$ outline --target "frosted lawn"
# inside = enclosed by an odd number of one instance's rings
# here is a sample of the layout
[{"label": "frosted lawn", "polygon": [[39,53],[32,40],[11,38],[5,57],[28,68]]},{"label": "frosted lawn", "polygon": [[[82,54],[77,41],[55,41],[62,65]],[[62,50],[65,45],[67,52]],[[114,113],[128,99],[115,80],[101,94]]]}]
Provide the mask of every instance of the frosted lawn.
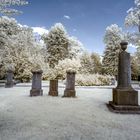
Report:
[{"label": "frosted lawn", "polygon": [[[64,89],[60,87],[59,91],[60,97],[53,97],[47,96],[48,92],[48,88],[46,87],[43,88],[44,93],[44,97],[29,97],[30,86],[23,87],[21,86],[17,86],[10,89],[5,89],[4,87],[0,87],[0,140],[94,140],[92,139],[99,140],[133,140],[139,140],[140,136],[140,124],[139,126],[140,119],[139,115],[124,115],[116,114],[109,112],[105,104],[112,98],[111,93],[111,89],[87,88],[77,88],[77,98],[60,98],[63,94]],[[140,104],[140,97],[139,102]]]}]

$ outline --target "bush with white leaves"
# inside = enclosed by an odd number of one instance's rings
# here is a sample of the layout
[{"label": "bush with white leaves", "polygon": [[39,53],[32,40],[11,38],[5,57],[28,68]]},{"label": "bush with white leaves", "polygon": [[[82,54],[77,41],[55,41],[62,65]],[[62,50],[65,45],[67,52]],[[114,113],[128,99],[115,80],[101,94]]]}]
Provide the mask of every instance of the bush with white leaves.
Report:
[{"label": "bush with white leaves", "polygon": [[77,74],[79,75],[76,75],[76,85],[83,86],[97,86],[110,85],[111,83],[111,81],[112,77],[108,75],[104,75],[94,74],[83,74],[85,75],[81,74]]},{"label": "bush with white leaves", "polygon": [[54,79],[62,79],[62,80],[66,78],[66,71],[70,70],[73,71],[78,72],[81,67],[81,66],[79,58],[75,59],[76,58],[71,59],[67,59],[69,58],[65,59],[61,61],[58,62],[58,66],[57,64],[54,68],[50,68],[48,69],[45,77],[46,77],[45,79],[53,80]]}]

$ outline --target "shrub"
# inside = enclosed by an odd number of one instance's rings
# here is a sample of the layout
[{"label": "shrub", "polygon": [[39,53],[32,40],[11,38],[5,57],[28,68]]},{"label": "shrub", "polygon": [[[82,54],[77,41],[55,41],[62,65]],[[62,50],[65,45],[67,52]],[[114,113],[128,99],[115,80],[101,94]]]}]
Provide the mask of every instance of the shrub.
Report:
[{"label": "shrub", "polygon": [[76,85],[83,86],[97,86],[110,85],[111,81],[111,79],[112,77],[108,75],[104,75],[94,74],[90,75],[92,74],[87,75],[83,74],[85,75],[81,74],[77,74],[79,75],[76,75]]}]

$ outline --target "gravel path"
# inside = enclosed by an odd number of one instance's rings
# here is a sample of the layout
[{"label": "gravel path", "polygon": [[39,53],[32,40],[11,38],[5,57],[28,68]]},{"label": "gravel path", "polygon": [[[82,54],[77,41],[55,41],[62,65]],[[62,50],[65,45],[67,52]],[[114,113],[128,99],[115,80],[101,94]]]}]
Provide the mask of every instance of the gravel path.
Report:
[{"label": "gravel path", "polygon": [[[5,89],[4,87],[0,87],[0,140],[140,140],[140,115],[126,115],[116,114],[109,112],[105,104],[112,98],[111,95],[112,89],[106,89],[92,88],[88,89],[84,88],[77,88],[77,98],[60,98],[63,94],[64,89],[60,87],[60,97],[53,97],[47,96],[48,88],[46,87],[43,88],[44,92],[44,96],[40,97],[29,97],[30,87],[16,87],[9,89]],[[140,97],[139,102],[140,104]]]}]

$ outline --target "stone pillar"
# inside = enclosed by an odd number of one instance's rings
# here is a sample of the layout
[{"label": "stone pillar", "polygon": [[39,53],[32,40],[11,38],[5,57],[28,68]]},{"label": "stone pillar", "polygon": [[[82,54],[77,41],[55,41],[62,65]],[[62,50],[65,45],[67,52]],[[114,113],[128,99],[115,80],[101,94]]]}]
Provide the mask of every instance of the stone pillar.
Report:
[{"label": "stone pillar", "polygon": [[128,43],[126,42],[121,42],[121,46],[122,52],[120,52],[119,56],[118,73],[118,83],[117,87],[113,89],[113,101],[110,101],[108,105],[109,109],[114,112],[119,113],[140,113],[140,108],[138,104],[138,92],[133,89],[131,85],[131,69],[130,58],[130,54],[125,51],[127,48]]},{"label": "stone pillar", "polygon": [[140,87],[140,75],[138,75],[138,83]]},{"label": "stone pillar", "polygon": [[75,93],[76,95],[75,86],[75,76],[76,72],[73,72],[67,71],[67,78],[65,79],[67,79],[66,83],[66,87],[64,92],[64,96],[62,97],[75,97],[76,96]]},{"label": "stone pillar", "polygon": [[47,93],[51,96],[58,96],[58,80],[56,79],[54,80],[50,80],[49,93]]},{"label": "stone pillar", "polygon": [[33,76],[32,77],[32,89],[30,91],[30,96],[42,96],[43,95],[42,84],[42,75],[43,71],[41,70],[35,70],[37,71],[32,71]]},{"label": "stone pillar", "polygon": [[14,85],[14,80],[13,79],[14,75],[13,70],[8,70],[7,72],[6,79],[5,88],[12,88]]},{"label": "stone pillar", "polygon": [[121,45],[122,52],[119,54],[119,58],[118,71],[118,84],[117,88],[120,88],[118,89],[123,88],[124,90],[124,88],[128,89],[128,88],[132,89],[131,84],[131,69],[130,58],[130,54],[125,51],[127,47],[127,43],[126,42],[122,42]]}]

